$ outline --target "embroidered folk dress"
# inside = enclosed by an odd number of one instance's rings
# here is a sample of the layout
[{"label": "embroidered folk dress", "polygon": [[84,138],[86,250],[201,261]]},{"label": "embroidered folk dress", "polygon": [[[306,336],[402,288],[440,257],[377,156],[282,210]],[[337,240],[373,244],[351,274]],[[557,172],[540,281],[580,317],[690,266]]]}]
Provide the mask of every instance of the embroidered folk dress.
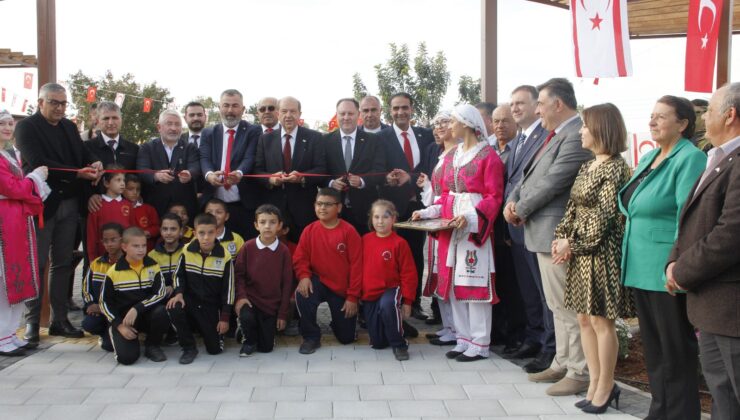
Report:
[{"label": "embroidered folk dress", "polygon": [[462,215],[466,217],[467,225],[464,230],[457,229],[441,231],[438,236],[438,256],[439,278],[436,294],[443,299],[448,300],[452,291],[457,301],[464,302],[488,302],[495,305],[499,300],[495,293],[495,267],[493,261],[492,235],[494,222],[503,200],[503,188],[504,166],[494,149],[484,141],[467,151],[463,151],[464,144],[459,144],[454,151],[451,161],[442,175],[442,194],[433,207],[439,209],[439,217],[449,219]]},{"label": "embroidered folk dress", "polygon": [[[425,206],[431,205],[439,199],[442,193],[442,178],[446,167],[451,164],[454,153],[454,149],[450,149],[441,156],[433,170],[429,186],[425,186],[422,196],[422,201]],[[438,244],[435,235],[430,234],[428,242],[427,264],[428,270],[428,276],[423,291],[423,296],[432,296],[436,289],[438,281],[438,263],[437,252]]]}]

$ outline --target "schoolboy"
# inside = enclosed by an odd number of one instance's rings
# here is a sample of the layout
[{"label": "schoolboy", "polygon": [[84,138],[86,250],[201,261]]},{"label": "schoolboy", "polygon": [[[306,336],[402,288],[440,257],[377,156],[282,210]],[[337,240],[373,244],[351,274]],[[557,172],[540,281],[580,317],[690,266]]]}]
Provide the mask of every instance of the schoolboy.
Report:
[{"label": "schoolboy", "polygon": [[183,231],[182,237],[182,241],[187,244],[193,239],[194,235],[194,231],[190,225],[190,221],[187,209],[184,204],[180,203],[174,203],[170,205],[167,211],[175,214],[179,216],[182,221]]},{"label": "schoolboy", "polygon": [[167,296],[171,295],[173,288],[173,283],[172,278],[180,258],[184,245],[181,240],[182,234],[182,221],[175,213],[167,213],[162,216],[159,233],[161,240],[156,244],[154,249],[149,252],[148,256],[159,263],[167,291]]},{"label": "schoolboy", "polygon": [[143,202],[141,195],[141,180],[134,174],[126,174],[125,179],[125,188],[123,192],[123,197],[133,205],[133,225],[143,229],[147,237],[147,242],[148,250],[151,251],[155,245],[159,234],[160,222],[156,209],[152,206]]},{"label": "schoolboy", "polygon": [[226,227],[225,224],[229,219],[230,215],[226,203],[217,198],[212,198],[205,205],[204,212],[212,215],[215,217],[217,224],[216,234],[218,240],[221,244],[229,253],[232,259],[235,259],[244,242],[243,238],[237,233]]}]

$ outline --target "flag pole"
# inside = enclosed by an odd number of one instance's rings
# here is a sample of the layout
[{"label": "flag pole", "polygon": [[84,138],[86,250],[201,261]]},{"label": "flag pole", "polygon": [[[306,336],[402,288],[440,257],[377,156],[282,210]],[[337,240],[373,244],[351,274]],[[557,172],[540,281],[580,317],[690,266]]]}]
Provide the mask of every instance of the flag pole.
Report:
[{"label": "flag pole", "polygon": [[734,1],[730,0],[725,0],[723,4],[720,20],[720,24],[718,38],[718,53],[716,73],[716,87],[718,88],[730,82],[732,46],[732,31],[733,5]]}]

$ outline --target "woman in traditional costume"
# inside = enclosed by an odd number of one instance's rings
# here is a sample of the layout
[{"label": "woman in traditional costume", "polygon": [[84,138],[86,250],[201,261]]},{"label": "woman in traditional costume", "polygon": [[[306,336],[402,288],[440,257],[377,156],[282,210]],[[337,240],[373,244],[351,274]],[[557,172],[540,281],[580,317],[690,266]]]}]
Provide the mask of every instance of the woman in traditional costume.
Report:
[{"label": "woman in traditional costume", "polygon": [[457,335],[456,346],[445,355],[449,358],[464,362],[487,358],[489,354],[492,309],[492,305],[498,302],[494,287],[495,275],[492,238],[493,224],[499,212],[503,197],[504,166],[496,152],[487,142],[488,133],[479,111],[470,104],[457,105],[452,114],[451,127],[453,137],[464,140],[454,150],[452,157],[442,176],[442,193],[435,204],[413,214],[414,220],[438,218],[449,219],[454,229],[441,231],[438,236],[438,281],[436,296],[450,301]]},{"label": "woman in traditional costume", "polygon": [[27,176],[23,175],[20,159],[12,144],[15,123],[11,114],[3,110],[0,114],[0,284],[0,356],[19,356],[24,354],[27,343],[16,335],[16,330],[25,307],[24,302],[36,298],[38,294],[39,276],[36,249],[36,240],[33,216],[42,214],[43,208],[42,201],[50,191],[45,182],[47,175],[47,167],[38,167]]}]

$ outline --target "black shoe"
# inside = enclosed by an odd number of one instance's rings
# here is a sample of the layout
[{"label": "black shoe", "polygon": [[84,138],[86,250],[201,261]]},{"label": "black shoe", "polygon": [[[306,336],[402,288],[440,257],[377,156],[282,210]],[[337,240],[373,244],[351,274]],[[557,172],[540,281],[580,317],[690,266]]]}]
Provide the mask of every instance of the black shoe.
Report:
[{"label": "black shoe", "polygon": [[591,401],[587,399],[583,399],[575,403],[574,406],[577,408],[583,408],[591,404]]},{"label": "black shoe", "polygon": [[438,325],[442,323],[441,319],[434,317],[432,317],[425,320],[425,324],[428,325]]},{"label": "black shoe", "polygon": [[430,344],[439,346],[454,345],[456,344],[456,340],[444,341],[443,342],[440,338],[436,338],[429,341]]},{"label": "black shoe", "polygon": [[102,349],[108,352],[113,352],[113,347],[110,338],[106,338],[105,336],[101,336],[98,341],[98,343]]},{"label": "black shoe", "polygon": [[409,360],[409,356],[408,349],[406,348],[402,348],[398,347],[400,348],[393,348],[393,353],[397,361],[402,361]]},{"label": "black shoe", "polygon": [[242,331],[241,328],[237,328],[237,329],[235,333],[235,341],[240,344],[244,342],[244,336]]},{"label": "black shoe", "polygon": [[166,346],[170,346],[174,345],[178,343],[178,338],[177,334],[175,330],[171,328],[172,329],[169,329],[165,336],[163,340],[163,342]]},{"label": "black shoe", "polygon": [[522,344],[518,342],[506,344],[502,351],[502,355],[510,355],[515,353],[521,348]]},{"label": "black shoe", "polygon": [[435,333],[426,333],[425,336],[426,339],[430,340],[434,339],[438,339],[440,336]]},{"label": "black shoe", "polygon": [[419,333],[417,329],[406,321],[402,321],[403,333],[403,337],[406,338],[414,338],[418,337]]},{"label": "black shoe", "polygon": [[523,369],[528,373],[536,373],[541,372],[549,368],[554,358],[555,354],[547,352],[543,352],[534,360],[525,365],[524,365]]},{"label": "black shoe", "polygon": [[72,326],[72,325],[67,319],[62,321],[55,321],[50,324],[49,331],[49,336],[63,336],[69,338],[81,338],[85,336],[83,331]]},{"label": "black shoe", "polygon": [[469,356],[468,356],[463,353],[463,354],[458,355],[455,359],[456,361],[461,362],[469,362],[486,359],[487,358],[481,355]]},{"label": "black shoe", "polygon": [[304,340],[299,349],[299,353],[302,354],[313,354],[316,350],[317,349],[321,347],[321,343],[317,341],[308,340]]},{"label": "black shoe", "polygon": [[145,346],[144,356],[154,362],[163,362],[167,360],[167,358],[160,346],[155,345]]},{"label": "black shoe", "polygon": [[26,349],[33,349],[39,346],[40,341],[39,332],[39,325],[37,324],[27,323],[24,334],[23,339],[28,342]]},{"label": "black shoe", "polygon": [[[179,359],[179,363],[182,364],[191,364],[194,360],[198,354],[198,350],[196,349],[185,349]],[[154,361],[159,361],[157,360],[151,359]],[[164,356],[164,354],[161,355]]]},{"label": "black shoe", "polygon": [[16,357],[25,356],[26,352],[25,348],[21,348],[19,347],[9,351],[0,351],[0,356],[12,357]]},{"label": "black shoe", "polygon": [[614,400],[615,404],[615,409],[619,410],[618,409],[618,404],[621,390],[615,382],[610,395],[605,404],[600,406],[596,406],[590,403],[584,407],[581,408],[583,412],[593,414],[601,414],[605,412]]},{"label": "black shoe", "polygon": [[462,352],[451,350],[452,351],[448,351],[445,355],[448,359],[455,359],[459,356],[463,354],[463,352]]},{"label": "black shoe", "polygon": [[536,357],[540,352],[541,346],[529,344],[525,343],[519,347],[516,351],[506,356],[506,358],[519,359],[523,359],[532,357]]},{"label": "black shoe", "polygon": [[241,357],[248,357],[252,355],[255,351],[256,346],[248,344],[249,343],[244,342],[241,347],[239,355]]},{"label": "black shoe", "polygon": [[411,316],[416,319],[420,320],[424,320],[428,319],[428,317],[423,311],[419,305],[413,305],[412,308]]}]

